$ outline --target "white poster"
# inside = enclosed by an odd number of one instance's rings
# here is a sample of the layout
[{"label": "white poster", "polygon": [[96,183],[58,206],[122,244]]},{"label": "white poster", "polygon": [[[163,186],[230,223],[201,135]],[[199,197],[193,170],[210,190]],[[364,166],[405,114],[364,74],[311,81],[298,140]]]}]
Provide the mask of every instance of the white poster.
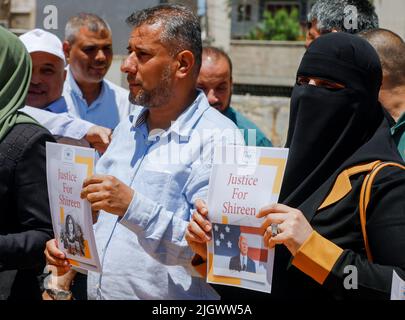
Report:
[{"label": "white poster", "polygon": [[53,229],[59,247],[66,255],[71,265],[92,271],[101,272],[101,267],[95,243],[91,209],[90,205],[88,201],[80,198],[80,195],[84,179],[93,175],[95,155],[94,149],[47,142],[46,147],[47,177],[49,199],[52,217]]},{"label": "white poster", "polygon": [[209,218],[213,225],[212,239],[208,245],[208,262],[207,266],[208,282],[234,286],[270,293],[271,289],[274,257],[274,249],[269,250],[264,245],[263,238],[264,230],[260,228],[264,219],[255,218],[262,207],[278,201],[288,155],[288,149],[278,148],[232,146],[217,147],[214,156],[214,164],[211,174],[208,195],[208,202]]}]

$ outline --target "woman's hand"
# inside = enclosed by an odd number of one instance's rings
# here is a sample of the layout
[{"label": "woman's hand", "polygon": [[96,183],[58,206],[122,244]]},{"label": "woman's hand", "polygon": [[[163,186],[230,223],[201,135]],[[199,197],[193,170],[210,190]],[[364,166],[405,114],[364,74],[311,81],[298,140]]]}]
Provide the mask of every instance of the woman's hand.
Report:
[{"label": "woman's hand", "polygon": [[192,251],[197,254],[206,262],[207,256],[207,248],[206,243],[211,240],[211,234],[212,226],[207,217],[208,215],[208,210],[205,203],[201,200],[196,200],[195,205],[197,210],[194,212],[186,230],[185,237]]},{"label": "woman's hand", "polygon": [[44,252],[46,259],[47,264],[55,267],[56,272],[54,272],[58,275],[62,275],[68,272],[71,268],[69,261],[66,257],[64,253],[58,248],[57,242],[55,239],[51,239],[46,243],[46,247]]},{"label": "woman's hand", "polygon": [[[261,226],[266,230],[264,234],[264,244],[271,248],[272,248],[277,244],[284,244],[294,257],[298,250],[305,241],[309,237],[313,230],[311,226],[301,211],[282,204],[274,204],[262,208],[256,217],[260,218],[265,217],[265,220]],[[278,234],[272,237],[272,224],[278,224]]]}]

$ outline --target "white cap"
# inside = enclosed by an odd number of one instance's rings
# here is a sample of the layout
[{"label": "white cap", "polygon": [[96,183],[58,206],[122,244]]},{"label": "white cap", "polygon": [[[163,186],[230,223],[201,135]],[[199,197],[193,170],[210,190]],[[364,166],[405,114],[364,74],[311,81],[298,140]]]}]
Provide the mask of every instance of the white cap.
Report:
[{"label": "white cap", "polygon": [[63,60],[66,65],[65,55],[64,55],[62,42],[60,41],[58,37],[51,33],[41,29],[34,29],[24,34],[19,37],[21,41],[22,41],[26,48],[29,53],[36,52],[45,52],[56,56]]}]

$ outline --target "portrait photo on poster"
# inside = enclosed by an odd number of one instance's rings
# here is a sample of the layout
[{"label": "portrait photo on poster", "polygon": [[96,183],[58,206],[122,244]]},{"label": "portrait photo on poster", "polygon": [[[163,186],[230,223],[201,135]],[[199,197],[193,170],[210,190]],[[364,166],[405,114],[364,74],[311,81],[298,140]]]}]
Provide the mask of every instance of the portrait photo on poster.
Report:
[{"label": "portrait photo on poster", "polygon": [[263,283],[267,281],[267,271],[266,267],[268,260],[268,250],[264,246],[262,233],[264,232],[260,228],[239,226],[226,224],[213,224],[213,245],[214,249],[213,262],[213,275],[232,277]]},{"label": "portrait photo on poster", "polygon": [[83,232],[83,228],[79,222],[74,216],[72,212],[71,212],[66,215],[65,222],[61,225],[60,236],[60,241],[62,246],[64,247],[68,254],[75,256],[79,256],[86,257],[86,248],[85,243],[86,243]]}]

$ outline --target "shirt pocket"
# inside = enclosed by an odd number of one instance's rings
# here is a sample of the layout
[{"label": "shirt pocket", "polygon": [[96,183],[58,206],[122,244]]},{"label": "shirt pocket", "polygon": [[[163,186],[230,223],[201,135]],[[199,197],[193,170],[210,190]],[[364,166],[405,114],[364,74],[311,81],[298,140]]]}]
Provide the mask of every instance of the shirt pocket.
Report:
[{"label": "shirt pocket", "polygon": [[170,187],[173,177],[171,173],[157,171],[143,170],[137,179],[135,186],[135,190],[137,190],[149,199],[154,201],[164,206],[169,202],[168,196],[170,195]]}]

